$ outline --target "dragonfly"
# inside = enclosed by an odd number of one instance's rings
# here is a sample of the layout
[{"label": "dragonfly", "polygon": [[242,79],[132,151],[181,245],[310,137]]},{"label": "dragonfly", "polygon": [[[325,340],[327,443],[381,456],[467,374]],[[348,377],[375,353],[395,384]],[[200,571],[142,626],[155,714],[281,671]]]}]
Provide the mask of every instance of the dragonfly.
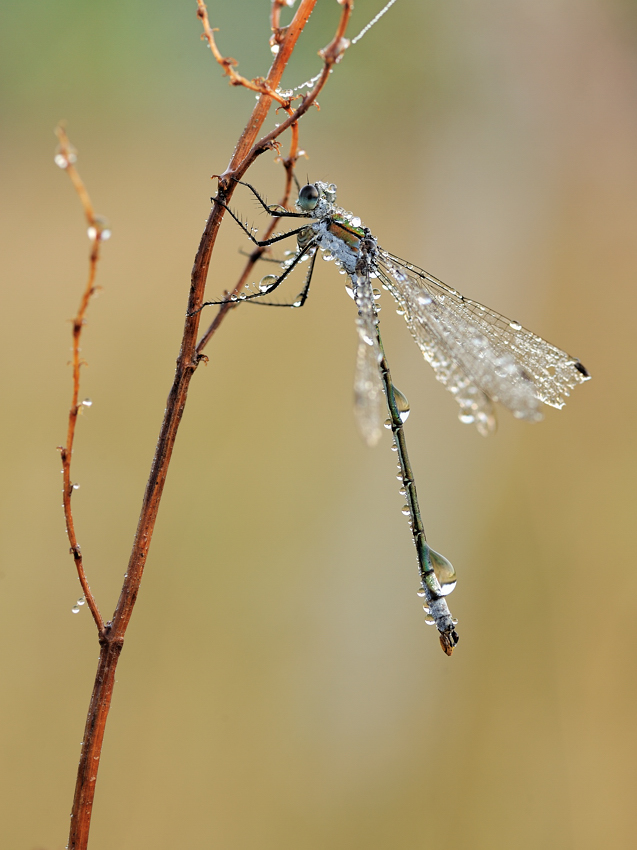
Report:
[{"label": "dragonfly", "polygon": [[[398,462],[398,475],[417,554],[420,579],[419,596],[424,597],[425,621],[437,627],[442,648],[450,656],[459,638],[445,598],[456,586],[456,573],[450,562],[427,544],[403,427],[409,413],[408,401],[393,384],[380,333],[377,301],[381,294],[376,283],[392,295],[416,343],[438,379],[457,400],[461,422],[474,425],[484,437],[496,431],[495,403],[501,404],[517,418],[531,422],[542,420],[542,404],[562,409],[571,390],[591,377],[580,361],[514,321],[463,295],[422,269],[384,250],[358,217],[336,205],[336,185],[319,181],[301,187],[294,211],[266,203],[254,187],[242,182],[271,217],[307,220],[298,227],[261,242],[219,195],[214,200],[226,209],[255,245],[262,249],[296,235],[296,247],[282,263],[280,275],[266,275],[255,289],[201,305],[251,301],[272,306],[302,307],[306,302],[317,256],[332,261],[347,278],[346,288],[357,308],[356,326],[358,337],[354,386],[355,413],[361,433],[368,446],[377,444],[385,426],[391,429]],[[266,300],[304,260],[309,263],[301,293],[291,305]]]}]

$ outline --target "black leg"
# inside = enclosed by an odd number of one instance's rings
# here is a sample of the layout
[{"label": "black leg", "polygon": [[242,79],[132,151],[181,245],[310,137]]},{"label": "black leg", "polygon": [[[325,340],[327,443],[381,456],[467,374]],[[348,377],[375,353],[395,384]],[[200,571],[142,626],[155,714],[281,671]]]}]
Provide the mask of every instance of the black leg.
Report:
[{"label": "black leg", "polygon": [[260,241],[256,239],[251,231],[247,227],[221,199],[216,197],[211,200],[225,208],[228,213],[242,229],[251,240],[255,244],[259,247],[266,247],[293,235],[296,235],[303,231],[307,225],[276,236],[268,240]]},{"label": "black leg", "polygon": [[[220,305],[226,303],[242,303],[256,299],[261,298],[270,294],[279,286],[308,252],[316,243],[312,241],[302,249],[287,269],[270,285],[262,292],[255,293],[241,297],[236,296],[216,301],[208,301],[203,303],[199,309],[189,315],[193,315],[204,307],[214,305]],[[309,283],[313,269],[316,255],[314,255],[312,259],[310,267],[304,288],[301,294],[301,303],[297,306],[303,306],[307,297],[307,292],[309,288]],[[270,304],[267,306],[296,306],[294,305],[286,305]]]},{"label": "black leg", "polygon": [[312,216],[307,213],[297,213],[291,212],[277,205],[267,205],[258,192],[251,184],[232,178],[234,182],[251,190],[257,200],[266,212],[273,217],[293,217],[297,218],[301,217],[306,218],[312,218]]},{"label": "black leg", "polygon": [[[302,307],[306,303],[318,251],[315,251],[311,258],[303,289],[295,302],[291,303],[285,303],[267,302],[256,300],[249,302],[255,305],[266,306],[287,307],[298,308]],[[269,294],[270,290],[263,294]]]}]

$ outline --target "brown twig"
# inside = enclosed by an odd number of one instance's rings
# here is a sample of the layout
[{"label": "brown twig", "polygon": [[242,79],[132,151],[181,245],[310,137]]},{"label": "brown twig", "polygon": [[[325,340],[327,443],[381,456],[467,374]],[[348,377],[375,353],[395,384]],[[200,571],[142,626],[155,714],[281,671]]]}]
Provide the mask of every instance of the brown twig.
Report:
[{"label": "brown twig", "polygon": [[80,341],[86,314],[90,300],[95,291],[95,280],[101,242],[105,232],[103,220],[96,216],[86,188],[75,167],[76,152],[70,143],[63,125],[59,124],[55,131],[59,144],[55,159],[56,163],[67,172],[83,206],[87,222],[93,234],[87,282],[76,316],[73,320],[72,339],[72,359],[73,381],[72,400],[69,414],[66,445],[59,447],[62,462],[63,482],[63,506],[71,553],[73,557],[84,596],[100,633],[105,629],[103,620],[89,586],[84,569],[81,551],[76,535],[71,502],[74,486],[71,482],[71,462],[77,418],[83,406],[78,402],[80,385],[80,371],[83,364],[80,358]]},{"label": "brown twig", "polygon": [[[214,204],[201,239],[192,271],[184,329],[173,383],[170,391],[145,493],[125,579],[112,620],[103,626],[98,622],[101,651],[87,718],[77,777],[68,850],[84,850],[87,846],[96,781],[105,726],[110,706],[116,666],[139,589],[175,440],[185,405],[190,382],[198,364],[206,357],[201,352],[228,310],[225,305],[198,345],[196,341],[205,286],[213,248],[225,210],[220,204]],[[290,24],[282,29],[278,27],[279,0],[275,0],[271,18],[277,24],[276,43],[279,48],[265,80],[248,81],[234,71],[234,60],[224,58],[217,49],[203,0],[197,0],[199,16],[214,57],[230,78],[230,82],[259,92],[259,98],[238,142],[227,170],[219,181],[219,190],[226,203],[234,192],[235,184],[229,177],[240,178],[261,152],[276,146],[278,136],[291,127],[293,136],[290,156],[284,162],[288,174],[284,203],[288,201],[294,162],[298,154],[297,122],[313,103],[326,81],[333,64],[338,61],[347,45],[343,35],[352,10],[353,0],[339,0],[343,8],[335,38],[321,53],[325,67],[313,91],[293,111],[289,100],[276,93],[281,77],[301,32],[318,0],[302,0]],[[256,140],[273,100],[282,105],[288,113],[286,121],[258,141]],[[244,272],[246,277],[260,253],[255,251]]]}]

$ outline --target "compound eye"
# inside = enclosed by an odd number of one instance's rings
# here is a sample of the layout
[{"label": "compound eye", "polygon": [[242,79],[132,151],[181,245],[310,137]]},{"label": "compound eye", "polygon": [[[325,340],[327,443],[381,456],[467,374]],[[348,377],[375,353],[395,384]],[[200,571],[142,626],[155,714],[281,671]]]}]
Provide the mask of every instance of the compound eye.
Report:
[{"label": "compound eye", "polygon": [[306,184],[300,191],[298,201],[298,206],[304,211],[311,211],[317,206],[320,195],[317,186],[313,184]]}]

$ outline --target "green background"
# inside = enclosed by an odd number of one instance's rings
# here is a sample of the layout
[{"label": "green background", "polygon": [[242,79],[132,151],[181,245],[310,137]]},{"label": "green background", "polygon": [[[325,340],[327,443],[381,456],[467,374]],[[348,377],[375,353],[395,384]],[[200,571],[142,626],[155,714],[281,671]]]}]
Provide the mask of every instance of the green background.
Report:
[{"label": "green background", "polygon": [[[227,318],[192,383],[139,599],[123,650],[98,781],[90,850],[218,848],[225,850],[505,850],[633,848],[635,839],[636,745],[635,393],[634,361],[637,251],[637,15],[634,4],[617,0],[403,0],[344,58],[302,126],[300,176],[336,182],[341,205],[361,216],[384,246],[577,355],[594,376],[559,413],[548,408],[544,423],[528,426],[501,410],[499,434],[487,440],[457,421],[457,404],[435,380],[384,293],[383,334],[395,381],[412,403],[407,432],[429,541],[455,563],[460,581],[450,602],[462,639],[451,660],[444,656],[420,609],[414,556],[387,438],[373,452],[362,445],[353,419],[354,309],[333,266],[320,264],[307,307],[300,311],[241,308]],[[89,612],[70,613],[80,590],[65,540],[57,447],[64,440],[70,395],[70,324],[86,277],[88,245],[80,206],[66,176],[53,164],[55,124],[64,117],[97,211],[112,225],[83,341],[83,394],[94,401],[79,421],[73,472],[75,518],[91,585],[106,618],[117,600],[178,349],[191,267],[213,190],[255,101],[252,92],[230,88],[202,43],[194,2],[33,0],[0,7],[2,210],[2,533],[1,846],[15,850],[61,850],[66,844],[75,773],[98,648]],[[248,76],[266,74],[270,62],[267,0],[237,0],[208,6],[220,48]],[[340,9],[334,0],[320,0],[283,83],[296,86],[320,70],[317,50],[330,40]],[[207,290],[211,297],[233,284],[242,262],[238,227],[224,222]],[[266,154],[250,176],[272,201],[280,196],[281,168]],[[377,12],[380,3],[358,0],[349,33],[354,34]],[[247,193],[232,202],[261,228],[266,225]]]}]

